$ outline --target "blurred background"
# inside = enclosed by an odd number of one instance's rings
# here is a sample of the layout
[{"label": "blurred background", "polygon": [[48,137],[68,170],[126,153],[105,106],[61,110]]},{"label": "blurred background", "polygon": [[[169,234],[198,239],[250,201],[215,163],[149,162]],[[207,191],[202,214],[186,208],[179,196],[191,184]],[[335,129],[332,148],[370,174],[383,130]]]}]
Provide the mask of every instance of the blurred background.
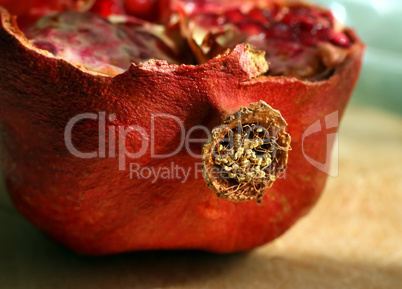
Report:
[{"label": "blurred background", "polygon": [[309,2],[317,3],[329,8],[340,22],[354,28],[367,46],[361,76],[352,99],[352,103],[363,104],[368,104],[377,107],[386,109],[398,114],[402,114],[402,30],[402,1],[398,0],[313,0]]}]

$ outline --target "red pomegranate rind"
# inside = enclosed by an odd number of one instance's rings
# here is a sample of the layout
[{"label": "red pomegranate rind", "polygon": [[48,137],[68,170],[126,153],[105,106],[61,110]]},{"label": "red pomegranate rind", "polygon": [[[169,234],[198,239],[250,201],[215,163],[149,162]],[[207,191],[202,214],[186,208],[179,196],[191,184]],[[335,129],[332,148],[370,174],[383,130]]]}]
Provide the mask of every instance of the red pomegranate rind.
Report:
[{"label": "red pomegranate rind", "polygon": [[[323,189],[327,175],[309,163],[302,153],[303,134],[310,125],[335,111],[341,116],[356,81],[360,68],[363,46],[353,32],[348,32],[354,43],[344,62],[335,68],[333,75],[328,80],[308,82],[289,77],[260,76],[266,69],[247,45],[240,45],[228,54],[198,66],[170,65],[162,61],[152,61],[141,66],[132,65],[125,73],[112,77],[90,72],[35,48],[27,42],[4,9],[0,9],[0,88],[1,163],[7,188],[16,207],[27,219],[54,238],[77,252],[98,255],[136,250],[157,249],[199,249],[217,252],[231,252],[249,249],[265,243],[280,235],[313,206]],[[211,129],[240,108],[262,99],[280,112],[289,125],[288,131],[292,138],[292,150],[289,156],[286,178],[278,179],[262,202],[235,203],[220,199],[207,187],[200,174],[193,174],[201,161],[191,156],[184,150],[170,158],[152,159],[149,152],[139,159],[126,159],[126,171],[119,171],[117,158],[81,159],[73,156],[65,147],[64,132],[68,120],[80,113],[104,111],[117,117],[109,125],[140,126],[149,134],[151,129],[150,118],[153,113],[165,113],[174,115],[183,122],[187,130],[195,125],[203,125]],[[130,178],[128,167],[131,161],[148,168],[169,168],[173,164],[185,169],[192,168],[187,180],[175,178],[159,180]],[[167,153],[175,150],[180,139],[179,128],[175,122],[161,118],[156,123],[156,153]],[[72,138],[75,146],[81,151],[90,152],[98,148],[98,124],[88,120],[75,125]],[[331,145],[324,138],[312,136],[303,146],[312,159],[322,159]],[[132,134],[127,138],[127,148],[133,152],[139,151],[143,140],[140,134]],[[194,152],[200,152],[202,144],[194,145]]]},{"label": "red pomegranate rind", "polygon": [[[184,31],[197,54],[200,63],[221,53],[227,48],[233,48],[237,43],[244,42],[253,44],[256,49],[266,51],[266,57],[270,65],[269,75],[283,75],[294,76],[301,79],[317,80],[327,78],[336,66],[343,62],[351,44],[351,40],[348,35],[334,18],[330,12],[325,9],[302,3],[290,3],[282,1],[261,1],[254,5],[241,5],[235,2],[228,6],[221,2],[213,3],[200,1],[198,5],[183,1],[177,4],[186,22],[187,27]],[[206,55],[205,57],[193,43],[195,41]]]}]

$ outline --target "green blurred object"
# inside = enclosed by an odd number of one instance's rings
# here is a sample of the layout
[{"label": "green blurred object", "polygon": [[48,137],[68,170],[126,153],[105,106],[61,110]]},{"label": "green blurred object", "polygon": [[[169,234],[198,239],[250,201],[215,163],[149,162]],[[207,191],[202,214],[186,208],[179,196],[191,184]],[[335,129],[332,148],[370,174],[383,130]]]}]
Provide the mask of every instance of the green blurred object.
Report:
[{"label": "green blurred object", "polygon": [[360,104],[367,104],[389,110],[397,113],[402,114],[402,34],[400,30],[402,26],[402,1],[398,0],[337,0],[333,1],[323,0],[310,0],[310,2],[316,3],[329,8],[340,22],[355,29],[362,40],[366,43],[367,47],[363,62],[363,67],[359,82],[352,98],[352,102]]}]

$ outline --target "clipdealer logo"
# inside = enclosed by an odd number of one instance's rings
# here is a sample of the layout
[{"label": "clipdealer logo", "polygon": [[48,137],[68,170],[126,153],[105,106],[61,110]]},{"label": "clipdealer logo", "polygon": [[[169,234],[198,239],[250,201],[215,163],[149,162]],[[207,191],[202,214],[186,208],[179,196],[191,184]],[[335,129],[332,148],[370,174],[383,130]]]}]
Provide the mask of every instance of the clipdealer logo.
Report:
[{"label": "clipdealer logo", "polygon": [[[193,126],[187,132],[181,120],[176,116],[164,113],[152,114],[150,120],[150,128],[149,133],[143,127],[136,125],[123,126],[121,125],[117,126],[107,122],[113,122],[117,119],[115,114],[110,114],[106,118],[106,112],[99,112],[98,114],[94,113],[84,113],[74,116],[67,124],[64,133],[64,141],[69,152],[76,157],[84,159],[101,158],[117,158],[119,163],[119,170],[124,171],[126,168],[126,159],[136,160],[142,158],[150,149],[150,155],[151,159],[164,159],[172,157],[176,155],[185,148],[187,153],[192,157],[200,159],[202,158],[201,154],[194,152],[191,148],[191,144],[196,143],[202,144],[208,141],[211,136],[209,129],[201,125]],[[155,146],[156,118],[167,118],[176,123],[180,129],[180,140],[175,149],[168,153],[160,154],[156,152]],[[83,120],[92,120],[98,122],[98,130],[99,134],[98,149],[92,152],[81,152],[74,146],[72,138],[72,132],[75,125]],[[136,144],[140,144],[139,149],[135,152],[130,152],[127,148],[127,141],[129,134],[134,134]],[[204,138],[191,138],[196,131],[201,131],[207,136]],[[108,142],[106,142],[106,132],[108,132]]]},{"label": "clipdealer logo", "polygon": [[[164,113],[152,114],[150,120],[150,128],[148,131],[139,125],[131,125],[127,126],[111,124],[116,121],[116,114],[111,114],[107,115],[104,111],[97,113],[85,113],[79,114],[70,119],[65,128],[64,135],[64,139],[66,147],[71,154],[78,158],[86,159],[101,158],[117,158],[120,172],[127,170],[127,159],[138,161],[129,163],[128,167],[130,171],[130,178],[147,179],[152,179],[153,184],[158,179],[178,179],[184,182],[189,178],[192,170],[194,174],[202,175],[201,166],[201,162],[196,163],[195,168],[181,167],[173,162],[164,167],[146,167],[140,165],[139,161],[143,156],[149,152],[151,159],[166,159],[174,156],[184,149],[192,157],[201,160],[202,158],[201,154],[193,152],[191,148],[191,144],[197,143],[202,145],[210,139],[211,133],[209,129],[204,126],[199,125],[191,127],[187,132],[182,121],[176,116]],[[333,177],[337,176],[339,172],[338,167],[338,154],[339,148],[337,132],[326,132],[338,128],[339,122],[337,110],[323,117],[324,119],[316,121],[312,124],[303,132],[301,145],[302,147],[302,153],[307,162],[319,170]],[[155,145],[155,137],[156,127],[155,123],[158,118],[166,118],[176,123],[179,128],[179,141],[175,149],[168,153],[161,154],[156,152]],[[72,132],[76,124],[86,120],[98,121],[98,149],[91,152],[81,152],[73,145]],[[326,133],[326,157],[324,162],[320,162],[308,155],[305,149],[305,141],[308,136],[322,132]],[[127,150],[127,140],[130,134],[130,143],[134,139],[138,149],[134,152]],[[197,131],[202,133],[207,136],[203,138],[192,138],[193,133]],[[334,152],[331,159],[331,151]]]}]

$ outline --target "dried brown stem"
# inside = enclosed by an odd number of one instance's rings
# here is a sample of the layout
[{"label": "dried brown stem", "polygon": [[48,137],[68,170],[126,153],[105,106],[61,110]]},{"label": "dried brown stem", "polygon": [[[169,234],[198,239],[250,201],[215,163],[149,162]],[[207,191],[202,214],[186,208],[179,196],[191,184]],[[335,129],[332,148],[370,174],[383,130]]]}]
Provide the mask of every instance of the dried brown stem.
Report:
[{"label": "dried brown stem", "polygon": [[224,121],[222,125],[212,131],[212,139],[203,146],[203,168],[204,178],[207,184],[219,197],[234,201],[241,201],[260,200],[273,183],[286,169],[291,138],[285,130],[287,123],[282,117],[279,111],[275,110],[264,102],[251,103],[248,108],[244,107]]}]

